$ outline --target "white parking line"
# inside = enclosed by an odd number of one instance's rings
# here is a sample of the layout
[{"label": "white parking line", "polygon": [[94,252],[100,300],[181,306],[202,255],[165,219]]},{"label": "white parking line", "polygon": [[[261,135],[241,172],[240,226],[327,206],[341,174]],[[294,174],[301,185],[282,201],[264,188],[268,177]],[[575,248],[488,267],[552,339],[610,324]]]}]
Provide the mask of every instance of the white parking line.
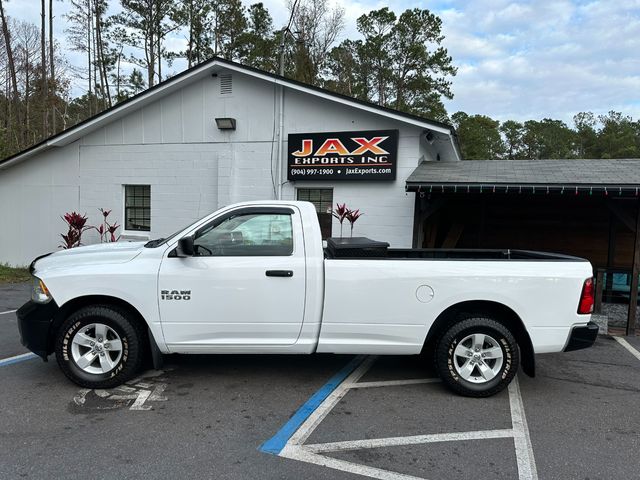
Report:
[{"label": "white parking line", "polygon": [[412,476],[369,466],[346,461],[313,453],[298,445],[287,445],[280,454],[280,456],[287,458],[305,462],[338,470],[381,480],[425,480],[418,477]]},{"label": "white parking line", "polygon": [[334,469],[381,480],[425,480],[418,477],[412,476],[369,466],[346,461],[313,453],[298,445],[287,445],[279,455],[283,457]]},{"label": "white parking line", "polygon": [[537,480],[538,476],[532,448],[531,441],[518,381],[516,376],[508,387],[515,448],[519,479],[522,480]]},{"label": "white parking line", "polygon": [[349,390],[348,385],[354,383],[366,373],[377,357],[369,357],[345,379],[345,381],[334,390],[323,402],[305,421],[295,433],[289,438],[288,444],[303,444],[309,436],[332,409]]},{"label": "white parking line", "polygon": [[457,432],[371,439],[367,439],[311,444],[304,443],[324,419],[345,395],[351,389],[434,383],[440,380],[431,378],[362,382],[357,382],[369,369],[375,361],[375,357],[369,357],[352,372],[317,408],[298,428],[278,454],[283,457],[382,480],[400,479],[407,480],[417,480],[418,477],[326,456],[324,453],[342,451],[398,446],[461,441],[507,438],[513,438],[514,442],[519,480],[538,480],[538,475],[517,377],[513,379],[508,389],[512,428],[480,431]]},{"label": "white parking line", "polygon": [[12,313],[14,313],[18,310],[9,310],[11,311],[0,312],[0,315]]},{"label": "white parking line", "polygon": [[640,352],[636,349],[623,338],[615,336],[613,338],[623,347],[639,360],[640,360]]},{"label": "white parking line", "polygon": [[435,383],[441,381],[437,378],[425,378],[423,379],[411,379],[401,380],[381,381],[359,382],[346,385],[348,389],[349,388],[366,388],[379,387],[396,386],[400,386],[416,384]]},{"label": "white parking line", "polygon": [[492,430],[435,434],[395,437],[349,441],[333,442],[318,444],[306,444],[305,448],[316,453],[325,452],[352,450],[367,448],[374,448],[413,445],[454,441],[479,440],[497,438],[513,438],[513,429],[500,429],[498,430]]}]

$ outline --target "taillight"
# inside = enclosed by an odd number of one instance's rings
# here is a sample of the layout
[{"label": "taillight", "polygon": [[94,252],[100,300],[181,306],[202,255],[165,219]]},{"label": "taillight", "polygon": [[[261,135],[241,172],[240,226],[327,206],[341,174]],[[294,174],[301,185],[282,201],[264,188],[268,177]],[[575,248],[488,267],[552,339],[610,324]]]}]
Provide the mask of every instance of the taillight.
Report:
[{"label": "taillight", "polygon": [[584,282],[579,303],[577,314],[590,314],[593,312],[595,295],[594,288],[594,283],[593,278],[589,278]]}]

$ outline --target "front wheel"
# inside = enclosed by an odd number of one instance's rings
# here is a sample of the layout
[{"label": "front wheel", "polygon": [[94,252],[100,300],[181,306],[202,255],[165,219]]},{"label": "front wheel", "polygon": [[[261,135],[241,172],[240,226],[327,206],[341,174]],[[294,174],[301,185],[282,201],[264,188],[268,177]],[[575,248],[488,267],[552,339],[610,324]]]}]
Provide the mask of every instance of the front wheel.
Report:
[{"label": "front wheel", "polygon": [[56,359],[64,374],[75,383],[86,388],[112,388],[130,380],[140,367],[142,356],[142,336],[135,323],[130,320],[127,313],[115,307],[104,305],[102,306],[87,306],[73,313],[63,324],[58,332],[55,342]]},{"label": "front wheel", "polygon": [[509,385],[516,373],[519,363],[519,352],[517,342],[509,330],[502,324],[489,317],[470,315],[447,329],[440,338],[436,348],[436,367],[443,382],[452,390],[465,396],[474,397],[488,397],[501,391]]}]

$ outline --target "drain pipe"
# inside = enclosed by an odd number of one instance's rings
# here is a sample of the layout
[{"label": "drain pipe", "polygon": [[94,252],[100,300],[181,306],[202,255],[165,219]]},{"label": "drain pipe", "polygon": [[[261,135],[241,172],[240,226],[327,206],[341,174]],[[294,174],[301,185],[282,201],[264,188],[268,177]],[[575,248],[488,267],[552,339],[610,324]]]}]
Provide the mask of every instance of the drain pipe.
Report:
[{"label": "drain pipe", "polygon": [[[280,83],[279,90],[279,122],[278,133],[277,156],[277,168],[276,172],[277,186],[277,191],[276,200],[282,200],[282,188],[283,184],[282,179],[282,164],[283,160],[282,156],[283,148],[284,118],[284,85]],[[285,40],[286,29],[283,29],[281,37],[279,67],[279,75],[281,78],[277,80],[278,84],[283,76],[284,78],[284,62]]]}]

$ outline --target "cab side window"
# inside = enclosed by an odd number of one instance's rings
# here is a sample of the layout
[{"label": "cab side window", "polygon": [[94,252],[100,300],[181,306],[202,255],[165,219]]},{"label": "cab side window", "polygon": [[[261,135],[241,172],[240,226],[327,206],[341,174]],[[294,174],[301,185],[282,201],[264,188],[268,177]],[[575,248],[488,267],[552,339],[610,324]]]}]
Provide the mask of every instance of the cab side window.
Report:
[{"label": "cab side window", "polygon": [[213,222],[197,231],[194,238],[194,248],[196,256],[287,256],[293,254],[293,232],[291,214],[253,214],[249,213],[229,217],[220,222]]}]

